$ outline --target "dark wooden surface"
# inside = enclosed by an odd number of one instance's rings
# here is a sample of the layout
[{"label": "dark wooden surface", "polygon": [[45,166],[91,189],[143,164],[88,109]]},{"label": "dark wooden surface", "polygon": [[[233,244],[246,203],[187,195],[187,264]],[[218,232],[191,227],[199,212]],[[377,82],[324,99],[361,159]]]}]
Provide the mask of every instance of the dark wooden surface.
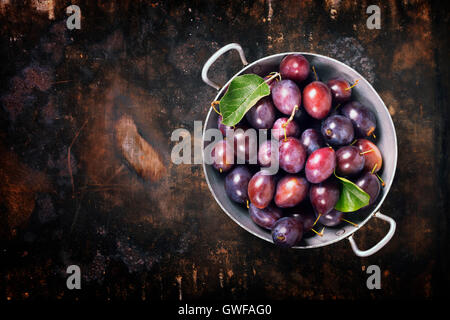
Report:
[{"label": "dark wooden surface", "polygon": [[[260,1],[72,1],[82,9],[81,30],[67,31],[65,8],[71,3],[64,1],[27,1],[20,5],[3,1],[0,5],[1,108],[0,113],[0,300],[66,299],[132,300],[189,299],[337,299],[430,298],[443,297],[449,283],[448,236],[449,231],[448,44],[449,13],[445,5],[423,1]],[[193,132],[193,120],[204,120],[215,91],[201,82],[200,73],[202,65],[215,50],[230,42],[241,43],[250,62],[270,54],[288,51],[310,51],[333,57],[353,67],[370,81],[388,106],[397,130],[399,153],[397,172],[393,186],[381,209],[397,221],[397,232],[389,244],[377,254],[368,258],[356,258],[346,240],[324,248],[306,251],[282,250],[251,235],[232,222],[220,209],[209,192],[200,165],[174,165],[170,162],[171,132],[180,126]],[[125,163],[114,139],[114,124],[124,113],[133,118],[141,135],[161,156],[167,169],[159,182],[145,182]],[[364,249],[374,244],[386,233],[386,223],[373,220],[357,233],[356,240]],[[212,79],[223,82],[242,67],[235,53],[225,55],[212,70]],[[71,264],[80,264],[83,276],[82,290],[68,291],[65,285],[65,268]],[[382,271],[382,290],[367,290],[365,266],[378,264]],[[367,30],[365,9],[371,4],[380,4],[382,23],[380,30]]]}]

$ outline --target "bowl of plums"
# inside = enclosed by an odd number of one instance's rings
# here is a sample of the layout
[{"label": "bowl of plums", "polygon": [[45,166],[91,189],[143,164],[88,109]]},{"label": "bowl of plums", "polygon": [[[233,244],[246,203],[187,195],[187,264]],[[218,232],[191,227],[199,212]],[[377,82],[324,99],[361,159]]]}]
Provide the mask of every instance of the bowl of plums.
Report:
[{"label": "bowl of plums", "polygon": [[[248,64],[241,45],[233,43],[220,49],[207,60],[202,71],[202,80],[219,91],[212,101],[203,129],[203,165],[206,181],[214,198],[225,213],[241,227],[256,236],[283,248],[306,249],[322,247],[347,238],[355,254],[362,257],[372,255],[383,247],[394,235],[396,224],[392,218],[383,214],[379,210],[393,182],[397,160],[397,141],[393,121],[383,101],[368,81],[350,66],[331,58],[318,54],[302,52],[288,52],[268,56]],[[244,67],[222,86],[211,80],[207,72],[217,59],[230,50],[237,50]],[[389,223],[389,230],[379,242],[369,248],[363,242],[358,245],[352,235],[369,221],[373,216]]]}]

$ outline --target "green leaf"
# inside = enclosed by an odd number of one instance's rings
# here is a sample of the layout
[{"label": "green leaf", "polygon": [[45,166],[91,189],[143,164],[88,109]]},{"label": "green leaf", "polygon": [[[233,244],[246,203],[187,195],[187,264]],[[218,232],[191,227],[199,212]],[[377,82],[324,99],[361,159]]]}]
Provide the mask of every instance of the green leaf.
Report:
[{"label": "green leaf", "polygon": [[254,74],[244,74],[233,79],[226,93],[220,101],[220,111],[223,118],[222,123],[228,126],[234,126],[242,119],[247,111],[252,107],[262,98],[270,94],[270,89],[264,79]]},{"label": "green leaf", "polygon": [[335,209],[342,212],[353,212],[359,210],[359,209],[368,205],[370,200],[370,195],[368,194],[355,184],[347,179],[340,177],[335,174],[336,177],[341,181],[342,187],[340,197],[336,205],[335,204]]}]

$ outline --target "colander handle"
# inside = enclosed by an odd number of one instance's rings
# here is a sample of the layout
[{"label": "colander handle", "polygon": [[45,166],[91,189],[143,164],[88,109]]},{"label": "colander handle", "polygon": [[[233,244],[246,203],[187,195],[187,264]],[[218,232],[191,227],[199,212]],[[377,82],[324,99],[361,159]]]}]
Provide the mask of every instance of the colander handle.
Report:
[{"label": "colander handle", "polygon": [[389,222],[390,226],[389,230],[385,237],[379,242],[371,248],[367,250],[361,250],[358,248],[356,243],[354,239],[352,234],[348,239],[355,254],[360,257],[367,257],[372,255],[376,253],[377,252],[389,242],[393,236],[395,232],[396,227],[396,223],[392,218],[382,214],[378,212],[374,214],[374,217],[379,218],[388,222]]},{"label": "colander handle", "polygon": [[214,53],[206,62],[203,67],[201,75],[204,82],[219,91],[222,86],[221,86],[214,82],[209,79],[207,75],[209,69],[214,62],[222,55],[226,52],[233,49],[238,51],[239,54],[242,62],[244,66],[248,64],[244,52],[242,48],[239,44],[235,43],[231,43],[223,47]]}]

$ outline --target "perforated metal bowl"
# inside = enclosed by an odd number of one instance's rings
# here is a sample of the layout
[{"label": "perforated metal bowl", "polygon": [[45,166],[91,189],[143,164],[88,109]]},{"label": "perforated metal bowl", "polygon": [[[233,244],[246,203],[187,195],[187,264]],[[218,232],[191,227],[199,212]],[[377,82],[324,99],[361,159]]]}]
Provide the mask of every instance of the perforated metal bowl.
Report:
[{"label": "perforated metal bowl", "polygon": [[[326,228],[322,237],[317,235],[304,239],[295,249],[308,249],[326,246],[344,239],[348,239],[355,254],[362,257],[371,255],[378,251],[391,239],[395,232],[396,224],[394,220],[378,211],[390,189],[394,178],[397,161],[397,140],[394,125],[388,110],[380,97],[368,81],[352,68],[339,61],[322,55],[304,52],[286,52],[262,58],[252,63],[248,64],[241,46],[238,44],[232,43],[220,49],[207,60],[202,71],[202,78],[205,83],[213,87],[219,91],[214,100],[219,100],[234,77],[247,73],[254,73],[263,76],[278,70],[281,60],[288,54],[302,54],[314,67],[323,82],[337,76],[342,76],[351,83],[358,79],[358,85],[352,89],[352,97],[372,110],[377,118],[377,145],[383,156],[383,168],[381,176],[385,183],[377,202],[368,208],[352,215],[353,222],[358,223],[358,227],[347,224],[343,224],[336,228]],[[226,214],[240,226],[254,235],[272,243],[271,233],[259,227],[251,220],[247,210],[230,200],[226,194],[224,186],[224,176],[203,162],[203,167],[207,183],[216,201]],[[232,49],[237,50],[245,67],[237,73],[222,87],[209,79],[207,74],[210,67],[222,54]],[[359,250],[352,235],[373,217],[379,218],[386,221],[390,224],[390,229],[384,238],[369,250]],[[218,115],[210,109],[205,121],[202,144],[204,149],[209,142],[205,140],[205,131],[210,128],[216,128]]]}]

